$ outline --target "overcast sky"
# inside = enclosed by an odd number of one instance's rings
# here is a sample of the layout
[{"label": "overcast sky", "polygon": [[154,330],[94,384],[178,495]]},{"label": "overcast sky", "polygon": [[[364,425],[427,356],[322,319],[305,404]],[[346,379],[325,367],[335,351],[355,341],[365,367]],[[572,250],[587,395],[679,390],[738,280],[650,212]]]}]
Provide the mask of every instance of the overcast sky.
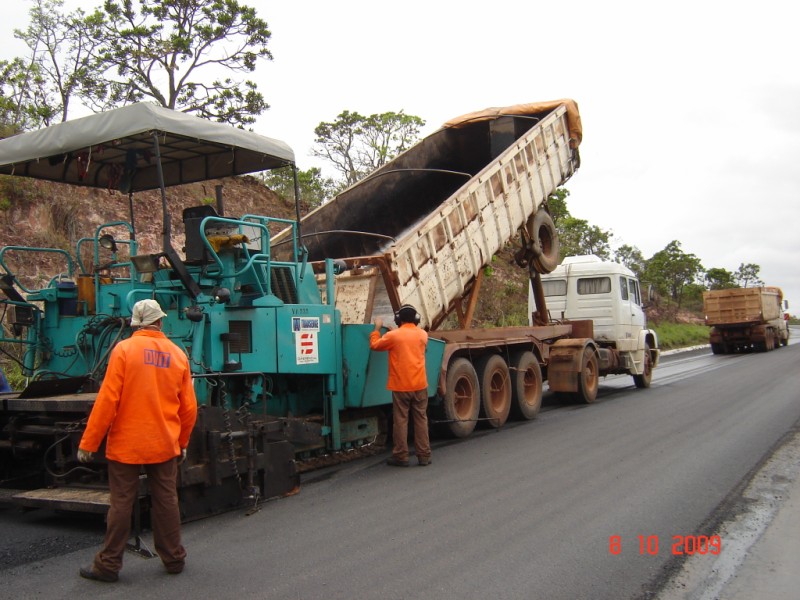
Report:
[{"label": "overcast sky", "polygon": [[[677,0],[668,3],[580,0],[569,2],[480,3],[448,0],[277,2],[246,0],[270,26],[273,61],[261,64],[253,77],[272,108],[257,121],[256,132],[286,141],[293,147],[300,169],[323,165],[310,156],[316,125],[348,110],[365,114],[402,110],[427,121],[422,134],[432,133],[449,118],[483,108],[568,97],[578,101],[584,129],[580,169],[567,184],[569,212],[613,233],[612,245],[633,244],[648,258],[675,239],[707,268],[718,267],[734,271],[743,263],[760,264],[763,282],[782,287],[793,314],[800,314],[800,68],[800,39],[790,2],[773,0],[751,3],[735,1]],[[29,2],[13,4],[18,13],[4,23],[7,40],[13,28],[27,25]],[[89,10],[100,2],[67,0],[67,6]]]}]

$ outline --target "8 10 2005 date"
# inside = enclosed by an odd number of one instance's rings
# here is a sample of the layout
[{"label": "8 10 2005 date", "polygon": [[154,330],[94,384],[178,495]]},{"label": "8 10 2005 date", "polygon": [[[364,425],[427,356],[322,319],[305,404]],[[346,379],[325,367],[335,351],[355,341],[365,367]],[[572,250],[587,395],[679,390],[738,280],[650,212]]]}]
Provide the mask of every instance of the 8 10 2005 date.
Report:
[{"label": "8 10 2005 date", "polygon": [[[674,535],[671,539],[671,555],[719,555],[722,549],[722,541],[719,535],[708,536],[704,535]],[[642,555],[658,555],[661,548],[659,537],[655,535],[637,535],[638,553]],[[609,552],[614,555],[622,554],[624,544],[621,536],[612,534],[609,538]]]}]

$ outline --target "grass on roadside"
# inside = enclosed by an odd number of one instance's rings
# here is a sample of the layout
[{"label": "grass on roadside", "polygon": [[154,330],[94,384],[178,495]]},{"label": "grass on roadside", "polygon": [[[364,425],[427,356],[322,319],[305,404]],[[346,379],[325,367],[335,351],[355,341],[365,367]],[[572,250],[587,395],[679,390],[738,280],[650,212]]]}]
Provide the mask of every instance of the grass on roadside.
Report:
[{"label": "grass on roadside", "polygon": [[684,347],[707,344],[709,343],[709,327],[702,325],[664,322],[657,325],[651,325],[658,335],[658,341],[660,349],[667,350]]}]

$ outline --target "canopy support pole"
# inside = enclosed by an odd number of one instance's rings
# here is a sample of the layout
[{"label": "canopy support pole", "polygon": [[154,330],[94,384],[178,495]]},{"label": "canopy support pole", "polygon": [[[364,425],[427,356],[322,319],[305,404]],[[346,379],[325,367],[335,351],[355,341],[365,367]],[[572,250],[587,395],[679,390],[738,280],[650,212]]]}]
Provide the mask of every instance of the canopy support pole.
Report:
[{"label": "canopy support pole", "polygon": [[171,217],[167,208],[166,191],[157,132],[153,132],[153,137],[154,151],[161,195],[163,218],[163,252],[168,261],[192,298],[196,299],[201,293],[199,286],[189,273],[185,265],[171,245]]}]

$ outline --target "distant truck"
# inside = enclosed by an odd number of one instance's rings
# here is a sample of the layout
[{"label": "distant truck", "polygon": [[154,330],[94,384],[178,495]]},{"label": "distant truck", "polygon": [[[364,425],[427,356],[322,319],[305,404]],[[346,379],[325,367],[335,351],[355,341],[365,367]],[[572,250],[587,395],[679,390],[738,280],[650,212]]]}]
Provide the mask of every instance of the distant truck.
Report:
[{"label": "distant truck", "polygon": [[710,343],[713,354],[724,354],[752,350],[765,352],[788,344],[789,337],[788,316],[783,311],[789,307],[779,287],[755,287],[714,290],[704,292],[703,296],[705,323],[712,328],[710,334]]},{"label": "distant truck", "polygon": [[[640,285],[634,273],[625,266],[615,262],[604,261],[595,255],[567,256],[554,271],[541,277],[550,319],[556,321],[575,321],[588,320],[593,323],[593,338],[597,345],[599,370],[601,375],[616,374],[631,374],[637,388],[649,387],[653,368],[658,364],[660,354],[656,331],[647,328]],[[536,305],[532,286],[529,290],[529,321],[533,322]]]}]

